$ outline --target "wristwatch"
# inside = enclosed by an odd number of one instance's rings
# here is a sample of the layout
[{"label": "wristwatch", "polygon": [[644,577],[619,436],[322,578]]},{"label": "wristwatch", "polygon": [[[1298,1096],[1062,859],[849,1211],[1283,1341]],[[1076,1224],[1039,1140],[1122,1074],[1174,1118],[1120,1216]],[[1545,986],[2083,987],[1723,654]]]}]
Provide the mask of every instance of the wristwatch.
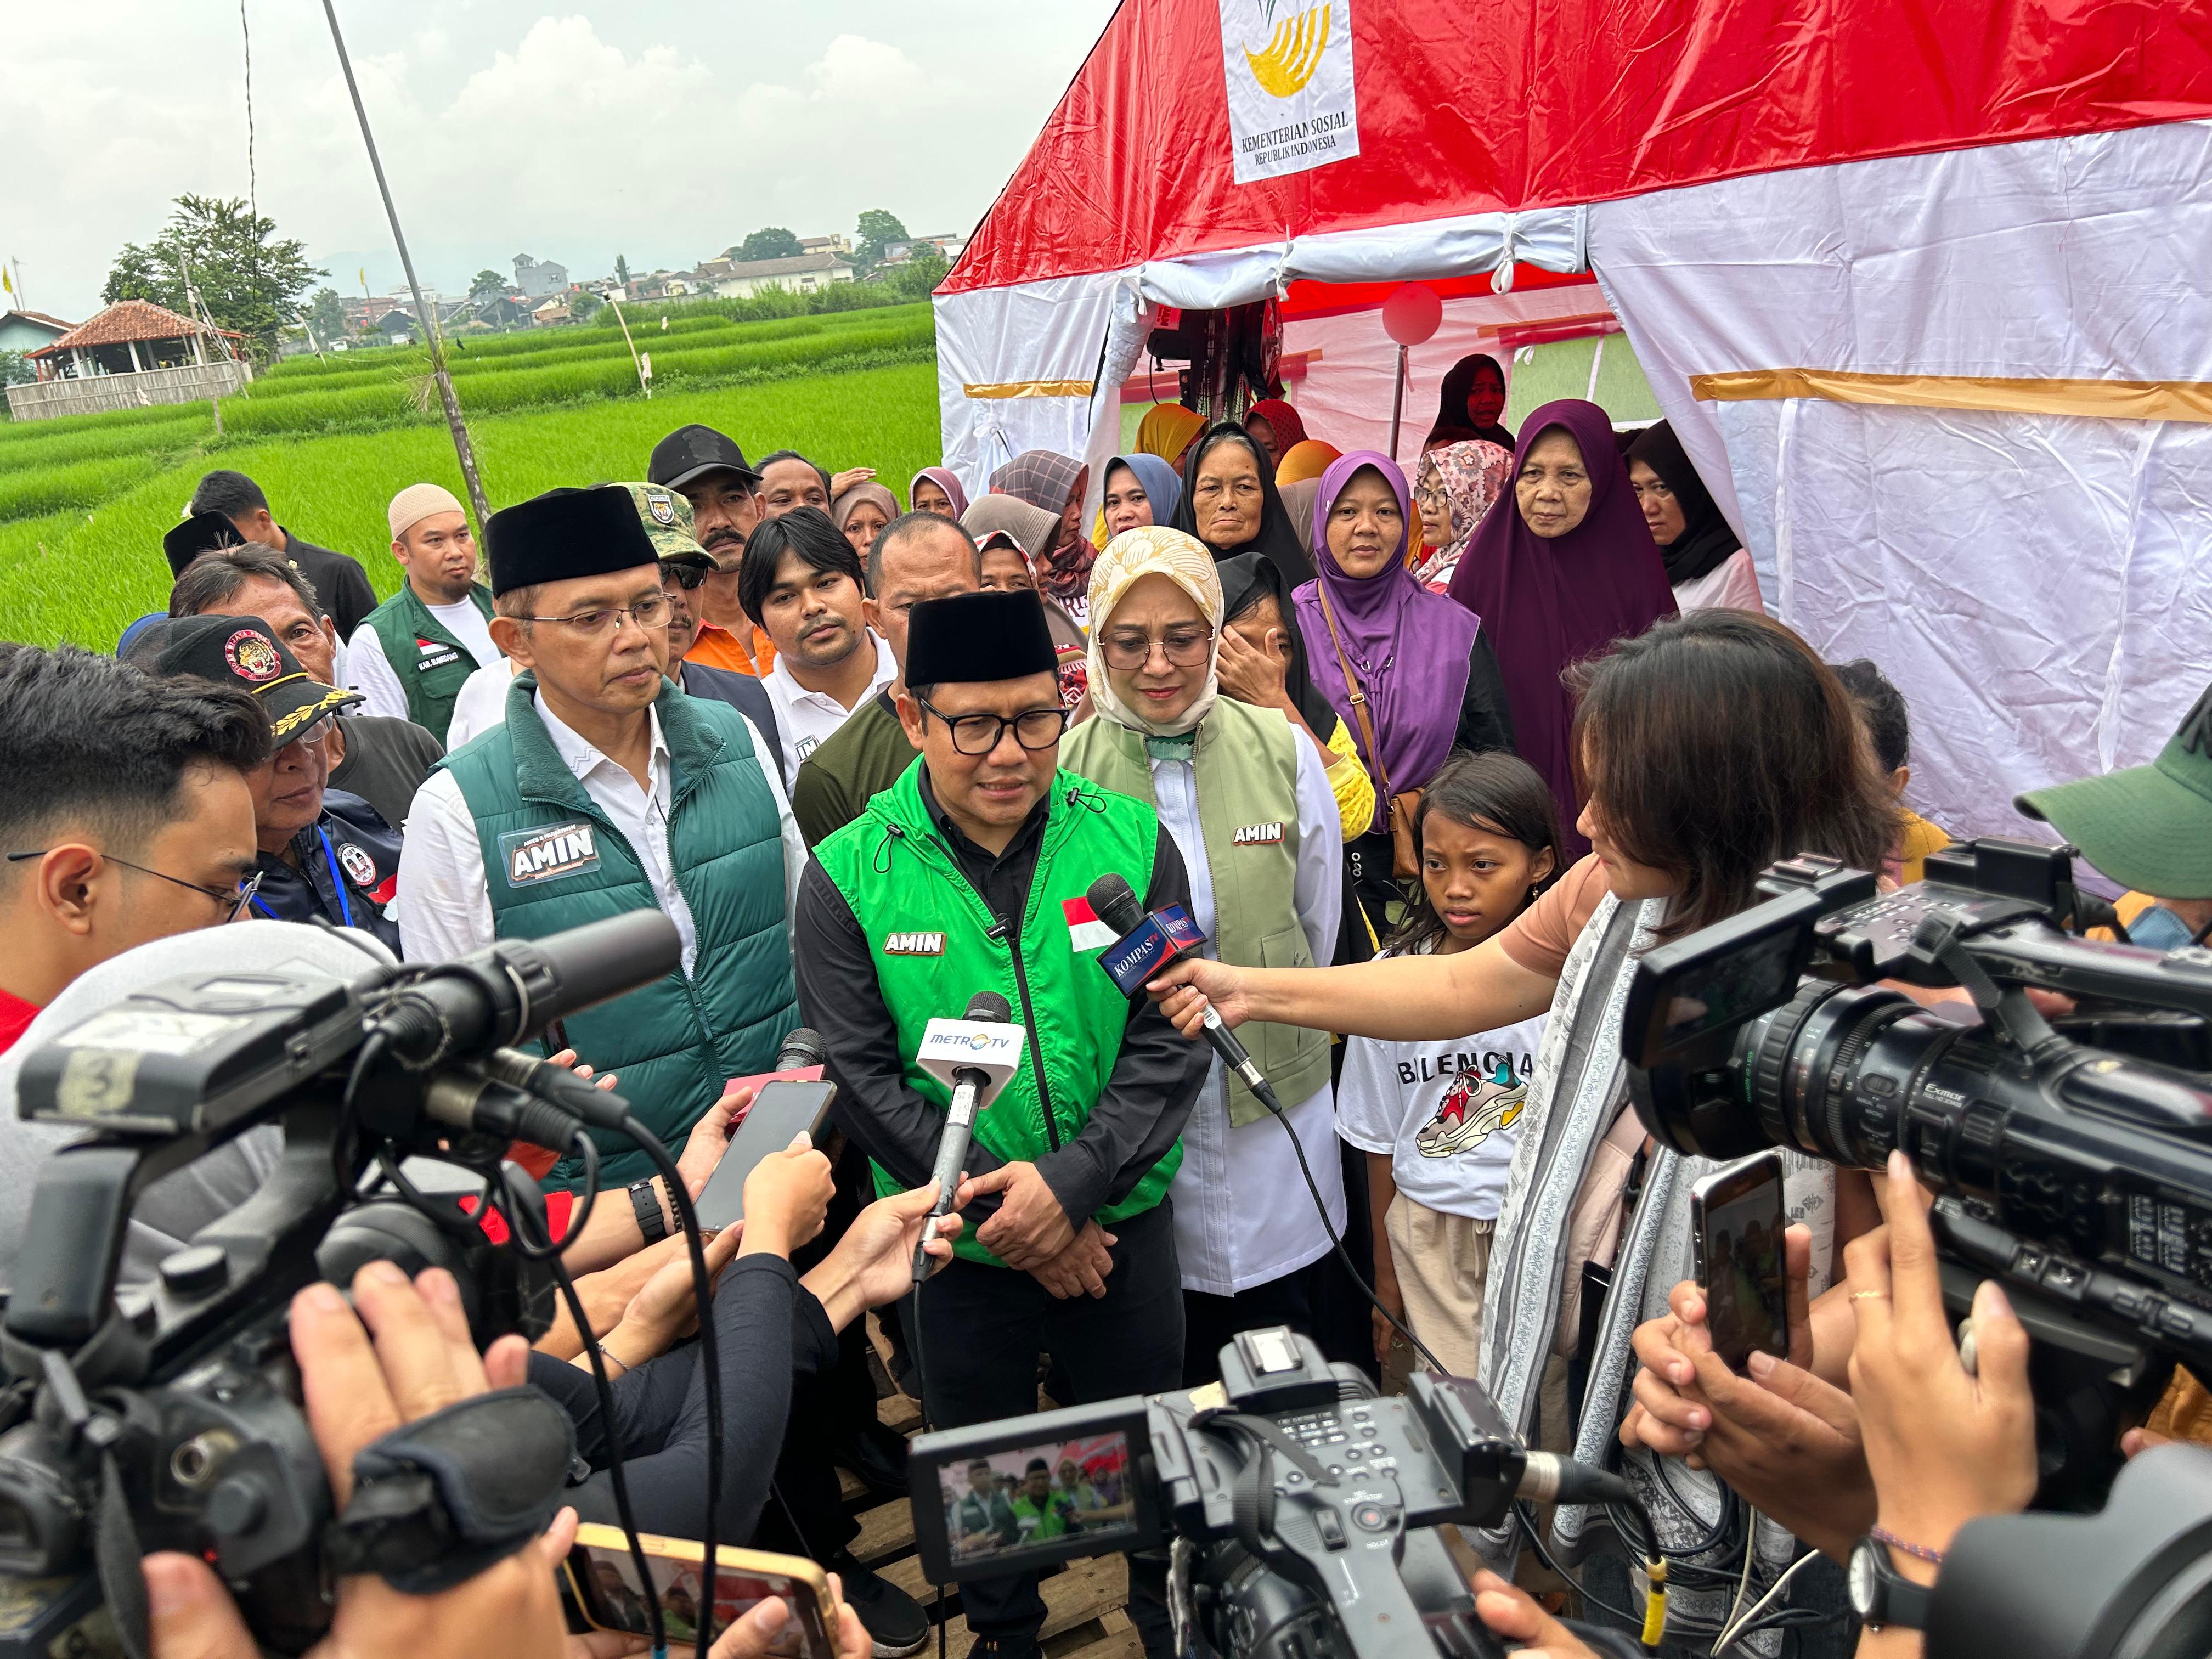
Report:
[{"label": "wristwatch", "polygon": [[627,1189],[645,1246],[655,1244],[668,1236],[669,1230],[654,1178],[647,1177],[630,1184]]},{"label": "wristwatch", "polygon": [[1865,1625],[1874,1628],[1893,1626],[1924,1631],[1933,1589],[1907,1578],[1895,1570],[1887,1546],[1871,1536],[1860,1539],[1852,1549],[1848,1572],[1848,1593],[1850,1607]]}]

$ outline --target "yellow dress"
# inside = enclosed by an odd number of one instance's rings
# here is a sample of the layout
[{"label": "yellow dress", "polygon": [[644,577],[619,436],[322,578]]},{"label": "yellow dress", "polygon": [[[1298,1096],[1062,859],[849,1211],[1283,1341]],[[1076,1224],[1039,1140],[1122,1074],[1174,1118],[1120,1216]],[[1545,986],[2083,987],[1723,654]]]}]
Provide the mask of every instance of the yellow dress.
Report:
[{"label": "yellow dress", "polygon": [[1376,797],[1375,786],[1359,758],[1352,735],[1340,715],[1325,744],[1333,757],[1326,773],[1339,807],[1343,836],[1346,842],[1368,831],[1374,824]]},{"label": "yellow dress", "polygon": [[1900,862],[1899,881],[1908,884],[1923,880],[1924,873],[1923,861],[1927,855],[1950,844],[1952,838],[1942,830],[1907,809],[1900,809],[1902,828],[1899,845]]}]

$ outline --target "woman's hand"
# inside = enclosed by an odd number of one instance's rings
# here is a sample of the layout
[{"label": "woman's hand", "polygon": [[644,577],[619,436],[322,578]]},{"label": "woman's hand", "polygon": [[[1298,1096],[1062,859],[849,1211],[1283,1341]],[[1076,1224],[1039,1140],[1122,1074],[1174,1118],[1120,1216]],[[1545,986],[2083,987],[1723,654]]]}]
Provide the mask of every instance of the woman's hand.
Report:
[{"label": "woman's hand", "polygon": [[[412,1282],[388,1261],[366,1263],[354,1280],[352,1307],[328,1284],[309,1285],[292,1303],[289,1327],[308,1419],[337,1508],[350,1498],[354,1457],[370,1443],[403,1425],[488,1389],[518,1385],[525,1376],[528,1350],[520,1337],[502,1338],[480,1358],[470,1338],[457,1285],[443,1270],[431,1269]],[[374,1575],[342,1579],[331,1632],[310,1652],[311,1659],[473,1659],[494,1652],[525,1659],[562,1659],[567,1632],[553,1574],[574,1535],[574,1511],[564,1510],[547,1534],[449,1590],[426,1595],[402,1594]],[[256,1659],[258,1650],[234,1601],[206,1564],[190,1555],[165,1552],[144,1557],[153,1659]]]},{"label": "woman's hand", "polygon": [[1470,1585],[1476,1592],[1476,1613],[1486,1626],[1513,1644],[1510,1651],[1519,1659],[1598,1659],[1595,1652],[1522,1591],[1487,1569],[1477,1572]]},{"label": "woman's hand", "polygon": [[1289,708],[1285,664],[1274,650],[1280,629],[1268,629],[1265,650],[1250,645],[1232,627],[1220,629],[1217,671],[1221,690],[1235,700],[1255,707]]},{"label": "woman's hand", "polygon": [[612,1091],[618,1083],[618,1074],[610,1073],[595,1077],[594,1068],[588,1064],[579,1062],[576,1050],[565,1048],[548,1057],[547,1063],[554,1066],[571,1069],[579,1079],[594,1082],[600,1090]]},{"label": "woman's hand", "polygon": [[1225,1026],[1233,1028],[1251,1018],[1251,1011],[1242,992],[1243,970],[1230,964],[1194,956],[1178,958],[1145,987],[1158,1003],[1162,1012],[1185,1037],[1198,1038],[1204,1024],[1203,1015],[1210,1004]]},{"label": "woman's hand", "polygon": [[[1946,1551],[1959,1525],[1978,1516],[2024,1510],[2038,1484],[2033,1407],[2027,1382],[2028,1336],[1994,1280],[1982,1283],[1972,1308],[1978,1371],[1966,1371],[1944,1311],[1936,1254],[1921,1193],[1905,1154],[1893,1152],[1877,1190],[1887,1226],[1851,1243],[1844,1252],[1858,1331],[1849,1370],[1884,1529],[1929,1550]],[[1899,1571],[1911,1573],[1920,1564],[1899,1553]]]},{"label": "woman's hand", "polygon": [[696,1200],[727,1150],[735,1126],[752,1103],[757,1092],[750,1085],[731,1085],[691,1129],[677,1165],[690,1198]]},{"label": "woman's hand", "polygon": [[841,471],[831,477],[830,493],[832,502],[858,483],[873,481],[877,475],[876,468],[863,466]]},{"label": "woman's hand", "polygon": [[[624,1370],[633,1369],[660,1353],[697,1328],[697,1306],[688,1246],[681,1235],[666,1242],[677,1247],[629,1301],[616,1327],[606,1334],[600,1344]],[[717,1282],[722,1270],[738,1251],[744,1224],[740,1221],[721,1230],[702,1248],[710,1283]]]},{"label": "woman's hand", "polygon": [[[912,1262],[924,1225],[935,1200],[936,1183],[933,1181],[921,1188],[877,1200],[860,1211],[828,1257],[801,1280],[823,1304],[833,1328],[841,1330],[866,1310],[895,1302],[912,1287]],[[963,1231],[963,1218],[954,1211],[940,1219],[938,1237],[925,1248],[932,1261],[932,1273],[952,1258],[952,1242]]]},{"label": "woman's hand", "polygon": [[812,1148],[810,1136],[802,1130],[783,1151],[766,1156],[748,1176],[742,1193],[746,1225],[739,1255],[766,1252],[786,1256],[820,1232],[834,1188],[831,1164],[824,1154]]}]

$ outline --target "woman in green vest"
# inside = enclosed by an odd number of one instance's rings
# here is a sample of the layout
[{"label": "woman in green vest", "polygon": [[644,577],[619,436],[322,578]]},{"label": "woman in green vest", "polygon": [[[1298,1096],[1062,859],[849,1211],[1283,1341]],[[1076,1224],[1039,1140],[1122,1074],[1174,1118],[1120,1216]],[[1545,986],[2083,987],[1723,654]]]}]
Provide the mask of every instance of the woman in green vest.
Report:
[{"label": "woman in green vest", "polygon": [[[1319,747],[1279,711],[1220,696],[1217,672],[1224,598],[1212,556],[1193,536],[1164,526],[1137,526],[1112,539],[1091,574],[1089,679],[1098,715],[1071,732],[1063,752],[1067,769],[1154,805],[1190,872],[1194,921],[1209,939],[1206,954],[1243,965],[1299,965],[1331,960],[1340,914],[1340,819]],[[1306,1271],[1332,1248],[1306,1188],[1291,1135],[1216,1058],[1183,1135],[1184,1160],[1171,1188],[1187,1324],[1186,1381],[1194,1385],[1216,1376],[1218,1349],[1238,1330],[1285,1322],[1311,1328]],[[1296,1130],[1336,1229],[1344,1227],[1345,1200],[1335,1146],[1328,1036],[1285,1027],[1251,1026],[1242,1036]]]}]

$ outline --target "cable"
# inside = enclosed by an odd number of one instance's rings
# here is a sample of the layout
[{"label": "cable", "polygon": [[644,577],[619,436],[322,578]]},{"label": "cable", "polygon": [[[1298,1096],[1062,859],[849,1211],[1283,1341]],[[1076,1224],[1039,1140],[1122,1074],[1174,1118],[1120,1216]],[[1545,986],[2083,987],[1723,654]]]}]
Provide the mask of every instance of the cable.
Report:
[{"label": "cable", "polygon": [[1749,1508],[1746,1533],[1743,1564],[1735,1594],[1723,1623],[1723,1634],[1716,1642],[1713,1652],[1717,1656],[1728,1641],[1729,1632],[1733,1630],[1750,1582],[1756,1550],[1757,1527],[1759,1513],[1754,1504]]},{"label": "cable", "polygon": [[254,125],[252,85],[251,42],[246,0],[240,0],[241,32],[244,42],[244,89],[248,143],[249,186],[249,208],[252,216],[258,219],[258,180],[255,167]]},{"label": "cable", "polygon": [[[1797,1571],[1819,1554],[1818,1551],[1808,1549],[1785,1569],[1761,1598],[1737,1620],[1733,1615],[1711,1650],[1717,1656],[1729,1644],[1748,1632],[1749,1625],[1786,1586]],[[1824,1622],[1833,1615],[1824,1615],[1820,1620],[1806,1622]]]},{"label": "cable", "polygon": [[1263,1078],[1252,1091],[1290,1136],[1303,1176],[1328,1237],[1353,1283],[1392,1328],[1411,1345],[1438,1376],[1448,1376],[1453,1374],[1383,1304],[1359,1273],[1330,1218],[1307,1159],[1301,1140],[1267,1080]]}]

